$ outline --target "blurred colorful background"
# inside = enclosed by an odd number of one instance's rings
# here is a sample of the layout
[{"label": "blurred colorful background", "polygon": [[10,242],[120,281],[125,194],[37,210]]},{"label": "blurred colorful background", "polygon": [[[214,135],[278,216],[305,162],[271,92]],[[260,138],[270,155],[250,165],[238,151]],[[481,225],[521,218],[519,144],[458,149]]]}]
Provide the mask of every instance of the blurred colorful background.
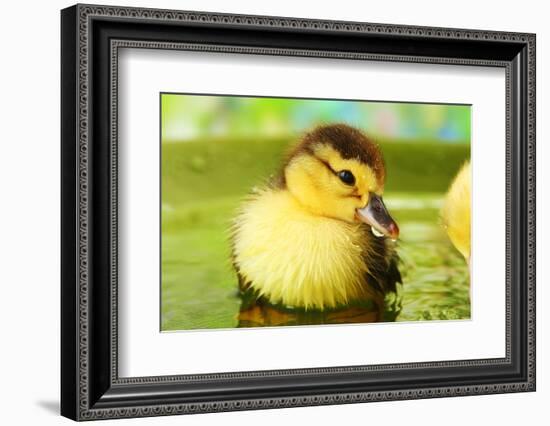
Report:
[{"label": "blurred colorful background", "polygon": [[468,143],[470,136],[470,107],[465,105],[448,105],[327,100],[220,96],[200,96],[173,94],[162,94],[162,136],[165,143],[216,137],[227,138],[253,138],[292,137],[320,123],[333,122],[344,122],[369,130],[370,136],[403,141],[436,141],[446,143]]},{"label": "blurred colorful background", "polygon": [[441,225],[439,214],[444,194],[459,168],[470,155],[470,106],[358,101],[191,95],[162,93],[161,98],[162,189],[162,236],[161,331],[236,327],[240,303],[236,279],[229,260],[228,226],[239,203],[252,187],[260,185],[276,172],[287,149],[306,131],[316,125],[341,122],[360,128],[380,144],[385,158],[387,173],[385,202],[401,228],[399,252],[404,283],[400,296],[397,321],[467,319],[470,315],[468,271],[463,259],[450,243]]}]

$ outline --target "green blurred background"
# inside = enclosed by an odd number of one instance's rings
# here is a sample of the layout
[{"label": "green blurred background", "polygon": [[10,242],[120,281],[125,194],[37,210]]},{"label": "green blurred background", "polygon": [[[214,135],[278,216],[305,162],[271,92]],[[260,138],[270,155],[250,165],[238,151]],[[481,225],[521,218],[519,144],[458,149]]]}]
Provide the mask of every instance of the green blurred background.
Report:
[{"label": "green blurred background", "polygon": [[396,321],[463,319],[470,317],[468,269],[463,259],[450,243],[440,224],[439,212],[444,194],[457,171],[470,154],[470,107],[466,105],[449,105],[221,96],[161,94],[162,192],[162,238],[161,331],[236,327],[240,301],[236,291],[237,282],[229,260],[228,225],[239,203],[252,187],[259,185],[278,169],[285,151],[306,131],[316,125],[343,122],[362,129],[381,145],[387,168],[385,203],[401,228],[398,251],[402,261],[401,267],[404,283],[400,296],[401,311]]}]

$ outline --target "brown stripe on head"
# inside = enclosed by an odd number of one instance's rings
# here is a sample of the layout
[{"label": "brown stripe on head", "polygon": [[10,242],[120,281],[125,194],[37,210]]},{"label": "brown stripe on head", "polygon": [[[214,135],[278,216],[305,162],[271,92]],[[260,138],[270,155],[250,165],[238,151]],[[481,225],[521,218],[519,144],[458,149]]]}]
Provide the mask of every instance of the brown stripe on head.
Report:
[{"label": "brown stripe on head", "polygon": [[382,184],[385,180],[385,167],[383,157],[378,145],[359,130],[346,124],[333,124],[318,127],[307,133],[289,154],[286,164],[293,158],[303,153],[313,154],[314,147],[319,144],[328,144],[334,148],[345,159],[355,159],[369,166],[375,174],[378,181]]}]

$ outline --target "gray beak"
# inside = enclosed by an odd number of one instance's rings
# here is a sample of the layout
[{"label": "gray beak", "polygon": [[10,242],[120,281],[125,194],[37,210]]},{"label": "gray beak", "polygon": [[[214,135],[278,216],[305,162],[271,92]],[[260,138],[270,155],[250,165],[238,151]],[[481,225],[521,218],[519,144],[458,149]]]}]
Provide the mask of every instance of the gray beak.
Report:
[{"label": "gray beak", "polygon": [[394,240],[398,238],[399,234],[399,230],[398,226],[387,210],[383,202],[381,197],[373,193],[369,193],[369,201],[365,207],[356,210],[356,215],[359,220],[371,226],[373,234],[379,237],[386,236]]}]

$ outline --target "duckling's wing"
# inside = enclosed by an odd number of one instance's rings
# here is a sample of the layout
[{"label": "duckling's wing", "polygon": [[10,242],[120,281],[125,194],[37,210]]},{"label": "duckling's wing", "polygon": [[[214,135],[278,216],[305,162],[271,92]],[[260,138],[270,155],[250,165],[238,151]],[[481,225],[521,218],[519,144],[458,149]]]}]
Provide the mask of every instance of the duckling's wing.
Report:
[{"label": "duckling's wing", "polygon": [[368,270],[366,280],[368,285],[379,294],[383,296],[391,292],[395,293],[397,290],[397,283],[402,283],[402,278],[398,267],[400,260],[395,250],[385,238],[372,237],[367,234],[370,239],[370,249],[365,253],[364,258]]},{"label": "duckling's wing", "polygon": [[391,257],[389,263],[386,279],[385,288],[385,292],[391,292],[395,293],[397,290],[397,283],[402,284],[402,279],[401,274],[398,268],[399,258],[395,252]]}]

